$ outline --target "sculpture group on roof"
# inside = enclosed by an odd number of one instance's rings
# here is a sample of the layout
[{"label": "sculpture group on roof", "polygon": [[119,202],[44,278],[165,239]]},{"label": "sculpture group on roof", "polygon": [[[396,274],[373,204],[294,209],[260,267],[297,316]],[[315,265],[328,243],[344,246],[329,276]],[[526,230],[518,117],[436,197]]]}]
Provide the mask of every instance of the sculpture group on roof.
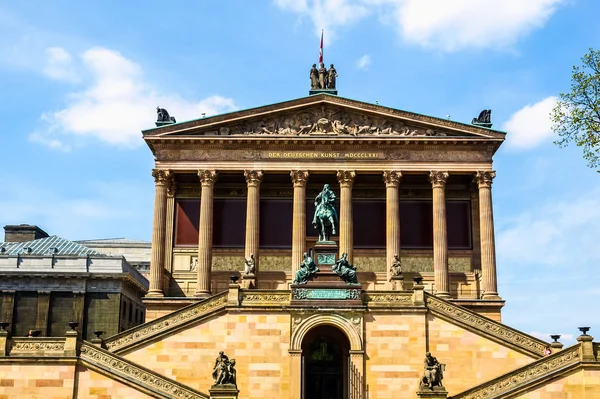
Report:
[{"label": "sculpture group on roof", "polygon": [[318,70],[316,64],[311,67],[310,74],[311,90],[336,90],[336,79],[338,76],[337,72],[332,63],[328,71],[325,67],[324,63],[320,62]]}]

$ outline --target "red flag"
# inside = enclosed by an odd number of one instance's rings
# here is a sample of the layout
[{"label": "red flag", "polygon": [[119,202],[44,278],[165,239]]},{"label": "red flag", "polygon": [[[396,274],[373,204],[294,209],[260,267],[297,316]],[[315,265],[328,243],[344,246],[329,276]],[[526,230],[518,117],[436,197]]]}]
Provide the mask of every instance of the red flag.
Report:
[{"label": "red flag", "polygon": [[319,63],[320,65],[323,61],[323,29],[322,32],[320,43],[319,61]]}]

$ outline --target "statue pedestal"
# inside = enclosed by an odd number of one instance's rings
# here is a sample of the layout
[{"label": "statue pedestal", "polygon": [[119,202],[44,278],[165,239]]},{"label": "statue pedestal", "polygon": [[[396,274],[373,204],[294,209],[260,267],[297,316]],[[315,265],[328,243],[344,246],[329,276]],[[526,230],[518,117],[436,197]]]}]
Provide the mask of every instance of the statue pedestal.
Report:
[{"label": "statue pedestal", "polygon": [[390,281],[391,289],[391,290],[400,291],[404,290],[404,276],[400,275],[398,276],[392,276]]},{"label": "statue pedestal", "polygon": [[338,245],[335,241],[318,241],[315,245],[312,256],[316,265],[321,269],[321,266],[333,265],[337,259],[337,255],[339,250]]},{"label": "statue pedestal", "polygon": [[213,385],[209,390],[209,394],[211,399],[219,398],[220,399],[237,399],[239,391],[236,385],[230,384],[224,384],[222,385]]},{"label": "statue pedestal", "polygon": [[310,90],[309,91],[309,95],[313,95],[320,94],[325,93],[323,94],[338,95],[338,93],[337,89],[312,89]]},{"label": "statue pedestal", "polygon": [[434,386],[432,391],[427,387],[423,387],[418,391],[416,393],[418,398],[435,399],[446,399],[448,394],[445,388],[444,387]]},{"label": "statue pedestal", "polygon": [[256,288],[256,278],[254,274],[243,274],[242,277],[241,287],[244,289],[252,289]]}]

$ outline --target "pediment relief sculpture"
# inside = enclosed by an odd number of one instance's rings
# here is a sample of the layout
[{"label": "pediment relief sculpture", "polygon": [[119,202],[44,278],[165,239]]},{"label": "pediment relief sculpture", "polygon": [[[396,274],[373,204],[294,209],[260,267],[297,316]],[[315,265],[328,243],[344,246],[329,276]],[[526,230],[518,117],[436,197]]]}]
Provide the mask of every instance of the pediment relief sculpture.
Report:
[{"label": "pediment relief sculpture", "polygon": [[437,136],[448,136],[446,132],[407,125],[403,121],[376,116],[374,117],[364,114],[352,113],[345,110],[322,109],[303,110],[292,114],[275,115],[256,120],[247,121],[236,125],[220,127],[216,130],[205,131],[204,135],[266,135],[289,136],[317,135],[354,136],[373,136],[382,135],[416,137]]}]

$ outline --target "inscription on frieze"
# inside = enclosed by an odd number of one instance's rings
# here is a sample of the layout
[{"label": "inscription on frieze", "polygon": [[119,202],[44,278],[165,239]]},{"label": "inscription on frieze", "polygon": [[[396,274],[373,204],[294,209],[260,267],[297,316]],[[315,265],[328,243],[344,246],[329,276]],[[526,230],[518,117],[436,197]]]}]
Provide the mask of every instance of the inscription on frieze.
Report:
[{"label": "inscription on frieze", "polygon": [[347,152],[341,151],[337,152],[325,151],[266,151],[262,153],[263,158],[280,159],[355,159],[385,159],[385,153],[381,152]]},{"label": "inscription on frieze", "polygon": [[361,289],[321,289],[299,288],[292,289],[292,300],[342,300],[351,299],[356,300],[361,299]]}]

